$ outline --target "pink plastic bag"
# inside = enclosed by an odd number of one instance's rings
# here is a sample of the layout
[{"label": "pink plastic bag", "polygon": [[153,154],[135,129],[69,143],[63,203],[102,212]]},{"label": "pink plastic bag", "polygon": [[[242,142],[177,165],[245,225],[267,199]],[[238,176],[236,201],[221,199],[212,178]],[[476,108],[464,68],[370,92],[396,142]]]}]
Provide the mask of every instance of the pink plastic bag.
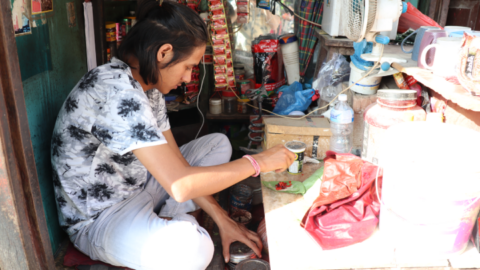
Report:
[{"label": "pink plastic bag", "polygon": [[421,12],[410,3],[407,3],[408,9],[407,7],[407,12],[402,14],[399,20],[398,32],[402,33],[406,31],[410,28],[415,30],[423,26],[435,26],[444,29],[432,19]]},{"label": "pink plastic bag", "polygon": [[[338,154],[329,150],[326,154],[325,165],[320,194],[302,220],[302,225],[324,250],[339,248],[361,242],[370,237],[377,227],[380,207],[377,197],[375,186],[375,178],[377,174],[377,166],[363,160],[351,154]],[[382,175],[380,170],[379,179],[379,189],[381,189],[381,184]]]}]

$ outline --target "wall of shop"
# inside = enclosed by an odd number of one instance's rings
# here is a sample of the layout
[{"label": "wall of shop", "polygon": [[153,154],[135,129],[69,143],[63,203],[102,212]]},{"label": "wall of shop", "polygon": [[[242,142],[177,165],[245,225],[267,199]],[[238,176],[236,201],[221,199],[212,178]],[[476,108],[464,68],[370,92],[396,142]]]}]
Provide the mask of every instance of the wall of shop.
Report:
[{"label": "wall of shop", "polygon": [[[71,90],[87,70],[83,13],[83,0],[66,1],[53,0],[53,12],[49,12],[42,15],[33,17],[31,21],[31,34],[16,37],[17,46],[31,137],[34,151],[36,166],[53,252],[57,251],[61,242],[67,237],[58,225],[58,218],[53,188],[50,158],[50,140],[58,112],[64,101]],[[67,12],[67,6],[73,3],[74,11]]]}]

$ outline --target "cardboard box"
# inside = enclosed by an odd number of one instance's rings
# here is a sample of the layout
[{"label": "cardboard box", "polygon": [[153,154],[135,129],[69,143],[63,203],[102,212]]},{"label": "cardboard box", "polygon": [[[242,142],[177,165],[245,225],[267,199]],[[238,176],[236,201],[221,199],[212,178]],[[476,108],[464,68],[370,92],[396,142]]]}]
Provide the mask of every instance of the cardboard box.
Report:
[{"label": "cardboard box", "polygon": [[319,159],[325,158],[325,153],[330,149],[330,138],[332,134],[330,130],[330,124],[329,119],[318,116],[310,116],[306,118],[298,120],[292,119],[288,119],[275,116],[263,116],[263,123],[265,124],[264,145],[266,149],[268,149],[280,144],[284,145],[286,142],[295,140],[303,142],[307,144],[305,155]]}]

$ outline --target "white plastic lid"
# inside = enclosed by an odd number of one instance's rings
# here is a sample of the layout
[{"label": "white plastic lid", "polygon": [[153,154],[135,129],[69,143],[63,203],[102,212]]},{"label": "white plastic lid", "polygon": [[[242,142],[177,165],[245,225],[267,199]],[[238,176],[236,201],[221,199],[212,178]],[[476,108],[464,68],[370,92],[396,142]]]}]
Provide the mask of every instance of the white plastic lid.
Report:
[{"label": "white plastic lid", "polygon": [[220,105],[221,103],[221,99],[217,98],[213,98],[209,100],[210,104],[213,105]]},{"label": "white plastic lid", "polygon": [[340,94],[338,98],[340,102],[341,101],[347,101],[347,95],[345,94]]}]

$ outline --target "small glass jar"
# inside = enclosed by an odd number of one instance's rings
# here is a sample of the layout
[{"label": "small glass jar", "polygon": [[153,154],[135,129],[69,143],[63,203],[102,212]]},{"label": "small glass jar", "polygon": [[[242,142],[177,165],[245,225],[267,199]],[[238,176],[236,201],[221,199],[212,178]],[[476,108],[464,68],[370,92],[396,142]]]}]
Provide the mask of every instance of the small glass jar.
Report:
[{"label": "small glass jar", "polygon": [[242,114],[248,114],[249,112],[249,108],[250,108],[247,104],[251,101],[248,99],[238,99],[237,102],[237,113]]},{"label": "small glass jar", "polygon": [[234,67],[235,79],[236,81],[240,80],[244,80],[245,78],[245,69],[243,64],[238,63],[234,63]]},{"label": "small glass jar", "polygon": [[212,98],[209,100],[210,108],[210,113],[216,115],[221,114],[222,112],[222,100],[219,98]]},{"label": "small glass jar", "polygon": [[237,111],[237,99],[236,94],[228,90],[222,92],[222,105],[223,111],[222,109],[223,114],[232,115],[230,114],[235,114]]}]

